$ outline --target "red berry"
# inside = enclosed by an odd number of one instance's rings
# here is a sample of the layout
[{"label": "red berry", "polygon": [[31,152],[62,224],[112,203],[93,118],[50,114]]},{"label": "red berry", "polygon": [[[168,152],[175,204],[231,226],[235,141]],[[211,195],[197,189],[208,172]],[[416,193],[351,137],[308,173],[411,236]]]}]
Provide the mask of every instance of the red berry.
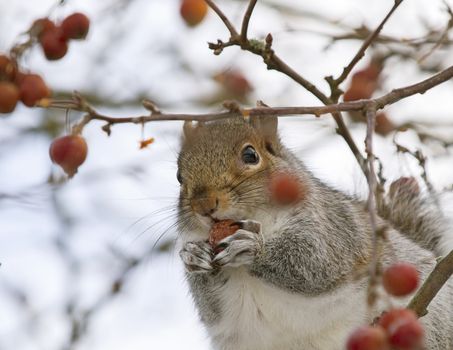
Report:
[{"label": "red berry", "polygon": [[33,34],[37,36],[39,39],[45,32],[56,30],[57,27],[55,23],[48,18],[40,18],[42,19],[38,19],[33,23],[32,28],[32,30]]},{"label": "red berry", "polygon": [[4,55],[0,55],[0,80],[4,79],[9,81],[13,81],[14,80],[17,73],[17,66],[15,62],[13,61],[8,57]]},{"label": "red berry", "polygon": [[304,195],[304,189],[298,177],[294,175],[287,173],[279,173],[272,175],[269,186],[271,197],[277,204],[281,205],[285,205],[294,204],[303,199]]},{"label": "red berry", "polygon": [[352,83],[345,93],[343,98],[345,102],[358,100],[363,99],[369,99],[372,95],[376,88],[376,82],[372,80],[367,79],[357,75],[359,72],[353,76]]},{"label": "red berry", "polygon": [[229,219],[225,219],[214,223],[209,232],[209,242],[213,248],[216,248],[219,242],[225,238],[232,235],[240,228],[238,224],[236,224],[234,220]]},{"label": "red berry", "polygon": [[387,312],[384,313],[379,319],[378,324],[382,327],[388,332],[390,327],[398,321],[398,322],[402,320],[417,320],[417,317],[415,313],[411,310],[402,308],[397,308],[399,309],[392,309]]},{"label": "red berry", "polygon": [[38,75],[34,74],[25,74],[20,76],[19,84],[20,96],[21,101],[27,106],[30,107],[34,106],[38,101],[44,98],[50,97],[51,93],[49,89],[42,78]]},{"label": "red berry", "polygon": [[85,15],[81,13],[75,13],[65,18],[61,24],[61,28],[63,32],[65,37],[69,39],[84,39],[87,35],[89,30],[90,22],[89,18]]},{"label": "red berry", "polygon": [[377,114],[376,117],[375,132],[381,135],[385,136],[389,134],[391,132],[396,129],[396,127],[392,121],[388,118],[387,114],[382,112]]},{"label": "red berry", "polygon": [[76,135],[68,135],[55,139],[50,146],[49,154],[52,161],[60,166],[69,177],[72,177],[77,172],[78,168],[86,159],[88,149],[86,141],[82,136]]},{"label": "red berry", "polygon": [[359,72],[369,79],[372,80],[376,80],[378,79],[382,69],[382,65],[376,62],[370,62],[369,65]]},{"label": "red berry", "polygon": [[208,10],[208,6],[204,0],[181,0],[180,13],[187,25],[191,26],[195,26],[199,24],[203,20],[206,15]]},{"label": "red berry", "polygon": [[216,74],[213,78],[222,85],[228,94],[235,98],[243,98],[247,96],[253,89],[251,85],[247,79],[242,72],[233,70],[229,70],[231,71],[226,71]]},{"label": "red berry", "polygon": [[379,327],[364,326],[358,328],[352,332],[347,341],[347,345],[346,346],[347,350],[385,350],[389,349],[389,347],[386,334],[383,328]]},{"label": "red berry", "polygon": [[19,90],[16,85],[10,82],[0,82],[0,113],[10,113],[14,110],[16,106],[20,96],[19,94]]},{"label": "red berry", "polygon": [[376,63],[372,62],[368,66],[363,69],[356,72],[352,75],[351,83],[349,87],[344,94],[343,99],[345,102],[371,98],[372,95],[378,86],[378,80],[382,67]]},{"label": "red berry", "polygon": [[413,350],[420,349],[423,344],[424,330],[422,326],[418,320],[414,320],[404,321],[404,320],[390,328],[388,335],[390,344],[394,346],[397,350]]},{"label": "red berry", "polygon": [[60,29],[56,29],[54,30],[49,30],[42,34],[40,38],[40,42],[43,49],[45,55],[48,60],[57,60],[65,56],[68,50],[67,40]]},{"label": "red berry", "polygon": [[416,315],[413,311],[406,309],[392,309],[380,318],[379,323],[386,331],[388,335],[389,343],[397,349],[400,350],[409,350],[418,349],[423,343],[424,332],[423,328],[418,320]]},{"label": "red berry", "polygon": [[397,263],[392,265],[385,270],[383,274],[383,285],[387,292],[392,295],[397,296],[404,296],[409,294],[413,292],[417,288],[419,281],[419,276],[418,272],[415,267],[411,264],[405,263]]}]

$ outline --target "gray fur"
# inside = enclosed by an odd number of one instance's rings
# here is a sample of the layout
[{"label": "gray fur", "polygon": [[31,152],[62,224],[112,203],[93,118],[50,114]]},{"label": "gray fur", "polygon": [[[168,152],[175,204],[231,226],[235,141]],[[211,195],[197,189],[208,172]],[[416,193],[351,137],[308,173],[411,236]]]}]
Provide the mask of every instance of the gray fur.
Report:
[{"label": "gray fur", "polygon": [[[379,207],[379,213],[382,217],[391,222],[394,227],[405,234],[408,237],[426,249],[433,251],[436,255],[440,256],[444,253],[439,246],[439,242],[444,236],[448,229],[447,225],[447,221],[442,212],[433,199],[429,197],[424,197],[413,188],[414,178],[403,178],[392,183],[392,190],[394,190],[387,203]],[[400,180],[407,180],[402,182]]]},{"label": "gray fur", "polygon": [[[180,254],[187,270],[187,277],[193,297],[201,318],[210,332],[226,315],[223,293],[228,288],[230,279],[251,276],[280,290],[302,297],[320,297],[354,284],[361,290],[367,289],[367,270],[371,258],[372,238],[368,214],[363,203],[329,187],[314,177],[296,157],[281,144],[277,134],[269,132],[273,128],[259,129],[264,123],[249,122],[239,119],[208,123],[200,126],[187,128],[178,163],[183,180],[179,205],[180,215],[180,233],[184,244]],[[428,205],[417,195],[406,198],[401,194],[389,201],[389,206],[380,210],[379,227],[387,227],[388,240],[381,243],[380,258],[384,267],[398,260],[414,263],[425,278],[435,265],[434,255],[425,249],[436,251],[437,240],[447,228],[444,220],[434,207]],[[224,211],[235,220],[265,220],[262,233],[258,234],[247,225],[221,242],[224,251],[215,255],[207,242],[210,220],[193,214],[194,203],[212,195],[225,199],[230,207]],[[428,315],[421,319],[427,329],[427,349],[453,349],[453,282],[449,281],[431,304]],[[288,208],[277,208],[271,204],[266,184],[273,171],[285,169],[297,174],[304,185],[304,198],[298,205]],[[218,334],[212,331],[211,337],[215,349],[251,349],[261,347],[258,343],[249,346],[243,345],[240,328],[227,334]],[[238,155],[244,143],[252,143],[262,158],[263,167],[255,171],[239,165]],[[316,349],[309,337],[288,341],[286,349]],[[256,310],[258,322],[270,322],[257,306]],[[189,231],[198,238],[184,239]],[[270,344],[269,349],[278,350]],[[342,344],[334,349],[342,349]]]}]

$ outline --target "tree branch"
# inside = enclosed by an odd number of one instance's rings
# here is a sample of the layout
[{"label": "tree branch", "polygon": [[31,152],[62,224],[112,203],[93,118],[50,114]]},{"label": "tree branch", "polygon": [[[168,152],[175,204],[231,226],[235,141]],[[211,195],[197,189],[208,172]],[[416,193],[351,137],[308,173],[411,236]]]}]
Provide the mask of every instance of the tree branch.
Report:
[{"label": "tree branch", "polygon": [[428,306],[442,287],[453,274],[453,250],[448,255],[438,262],[434,269],[427,278],[407,307],[415,312],[420,317],[426,315]]},{"label": "tree branch", "polygon": [[[94,110],[79,94],[75,93],[72,100],[46,100],[41,102],[40,107],[49,108],[68,109],[85,112],[90,116],[89,120],[100,120],[112,124],[129,123],[140,124],[148,122],[177,120],[208,121],[236,117],[240,115],[258,115],[262,116],[271,115],[285,116],[306,115],[313,115],[318,117],[322,115],[350,111],[362,111],[370,105],[374,105],[378,110],[415,94],[422,94],[428,90],[447,81],[453,77],[453,65],[429,78],[415,84],[393,90],[389,93],[377,98],[332,104],[324,106],[316,106],[272,107],[264,107],[246,108],[239,111],[235,110],[231,110],[222,112],[199,114],[174,114],[151,111],[151,114],[147,115],[128,117],[112,117],[101,114]],[[150,101],[143,102],[148,106]]]},{"label": "tree branch", "polygon": [[378,230],[378,223],[376,206],[376,199],[383,189],[378,185],[374,162],[375,164],[375,156],[373,150],[373,138],[376,121],[376,107],[374,103],[370,102],[366,109],[367,129],[365,143],[365,148],[367,156],[366,164],[367,168],[368,197],[367,202],[367,206],[372,234],[372,256],[369,270],[370,272],[370,280],[368,292],[368,302],[370,306],[373,305],[376,300],[376,287],[378,284],[378,270],[379,262],[378,245],[380,236],[382,236],[382,230]]}]

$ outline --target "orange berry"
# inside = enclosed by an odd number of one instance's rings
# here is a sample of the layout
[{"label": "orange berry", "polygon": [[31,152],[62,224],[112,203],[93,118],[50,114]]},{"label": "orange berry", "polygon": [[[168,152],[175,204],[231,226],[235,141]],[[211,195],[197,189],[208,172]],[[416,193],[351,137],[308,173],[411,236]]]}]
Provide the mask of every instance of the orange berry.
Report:
[{"label": "orange berry", "polygon": [[180,13],[187,25],[191,26],[195,26],[199,24],[203,20],[206,15],[208,10],[208,6],[204,0],[182,0],[180,8]]},{"label": "orange berry", "polygon": [[52,161],[60,166],[69,177],[72,177],[77,172],[78,168],[86,160],[88,148],[85,139],[79,135],[68,135],[55,139],[52,143],[49,150],[50,157]]},{"label": "orange berry", "polygon": [[20,76],[19,84],[20,96],[21,101],[27,106],[31,107],[35,105],[38,101],[44,98],[50,97],[51,93],[50,89],[47,86],[44,81],[39,75],[33,74],[24,74]]},{"label": "orange berry", "polygon": [[20,97],[19,90],[16,85],[10,82],[0,82],[0,113],[11,113],[15,108]]},{"label": "orange berry", "polygon": [[61,28],[66,38],[71,39],[83,39],[87,36],[89,29],[90,25],[90,21],[88,17],[81,13],[75,13],[65,18],[61,24]]}]

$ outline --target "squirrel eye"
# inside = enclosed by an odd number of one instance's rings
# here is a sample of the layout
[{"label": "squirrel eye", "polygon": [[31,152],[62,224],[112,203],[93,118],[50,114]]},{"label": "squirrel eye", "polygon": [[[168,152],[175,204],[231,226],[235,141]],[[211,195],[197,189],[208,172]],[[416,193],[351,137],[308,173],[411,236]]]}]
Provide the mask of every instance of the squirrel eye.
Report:
[{"label": "squirrel eye", "polygon": [[177,179],[180,184],[182,184],[182,177],[179,170],[178,170],[176,174]]},{"label": "squirrel eye", "polygon": [[242,161],[247,164],[257,164],[259,161],[259,156],[258,154],[252,146],[248,146],[244,148],[242,152]]}]

